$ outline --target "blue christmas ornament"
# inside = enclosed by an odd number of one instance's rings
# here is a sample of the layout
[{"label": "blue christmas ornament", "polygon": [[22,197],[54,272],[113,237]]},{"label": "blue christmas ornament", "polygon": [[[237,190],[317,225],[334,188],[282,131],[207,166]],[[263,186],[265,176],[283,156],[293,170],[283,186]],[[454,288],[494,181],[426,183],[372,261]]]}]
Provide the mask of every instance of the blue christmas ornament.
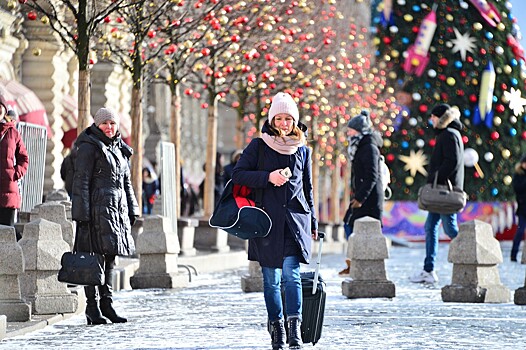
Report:
[{"label": "blue christmas ornament", "polygon": [[403,37],[401,40],[403,44],[407,45],[407,43],[408,45],[410,41],[409,40],[407,37]]},{"label": "blue christmas ornament", "polygon": [[492,40],[494,36],[493,37],[493,33],[489,32],[485,32],[487,33],[485,35],[488,40]]},{"label": "blue christmas ornament", "polygon": [[401,145],[403,149],[407,149],[409,146],[409,142],[405,141],[404,140],[401,144]]},{"label": "blue christmas ornament", "polygon": [[469,109],[465,109],[464,111],[464,115],[467,117],[470,117],[471,115],[471,111]]},{"label": "blue christmas ornament", "polygon": [[511,64],[512,66],[516,66],[518,65],[518,61],[514,58],[511,59]]},{"label": "blue christmas ornament", "polygon": [[517,135],[517,130],[514,128],[510,128],[509,132],[512,137]]},{"label": "blue christmas ornament", "polygon": [[494,94],[493,99],[493,103],[497,103],[498,101],[497,95],[496,97]]},{"label": "blue christmas ornament", "polygon": [[426,82],[424,85],[424,86],[426,89],[430,89],[431,85],[429,82]]},{"label": "blue christmas ornament", "polygon": [[462,62],[457,60],[455,63],[455,67],[458,69],[462,68],[463,65]]},{"label": "blue christmas ornament", "polygon": [[416,5],[415,4],[412,8],[413,11],[416,12],[420,12],[421,10],[420,6]]},{"label": "blue christmas ornament", "polygon": [[518,80],[516,78],[512,78],[511,80],[511,84],[514,86],[516,86],[518,84]]},{"label": "blue christmas ornament", "polygon": [[499,192],[497,188],[493,188],[491,191],[492,196],[497,196]]}]

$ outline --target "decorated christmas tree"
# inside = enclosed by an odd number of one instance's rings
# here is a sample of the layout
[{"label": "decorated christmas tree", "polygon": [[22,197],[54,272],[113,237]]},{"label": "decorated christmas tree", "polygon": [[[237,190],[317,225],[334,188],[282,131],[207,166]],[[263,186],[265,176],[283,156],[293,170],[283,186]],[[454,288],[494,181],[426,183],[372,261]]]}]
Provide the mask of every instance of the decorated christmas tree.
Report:
[{"label": "decorated christmas tree", "polygon": [[434,131],[428,121],[431,109],[437,104],[446,103],[459,108],[464,126],[463,136],[465,149],[464,157],[466,166],[465,189],[471,200],[486,201],[513,200],[512,178],[515,164],[526,151],[525,109],[526,101],[524,62],[524,51],[520,44],[521,35],[509,1],[499,0],[383,0],[376,3],[374,22],[376,26],[377,62],[381,70],[387,75],[389,84],[395,89],[399,111],[386,123],[384,152],[393,174],[392,178],[393,199],[416,199],[418,188],[425,182],[427,174],[426,169],[434,143]]}]

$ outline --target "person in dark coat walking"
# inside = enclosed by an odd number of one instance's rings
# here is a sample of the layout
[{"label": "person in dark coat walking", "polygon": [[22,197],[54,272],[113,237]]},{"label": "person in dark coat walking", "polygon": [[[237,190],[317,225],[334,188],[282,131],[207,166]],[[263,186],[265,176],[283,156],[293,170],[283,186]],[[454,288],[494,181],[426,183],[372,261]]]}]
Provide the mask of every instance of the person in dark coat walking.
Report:
[{"label": "person in dark coat walking", "polygon": [[[352,233],[354,224],[357,219],[365,217],[373,217],[381,222],[384,202],[384,192],[380,177],[380,148],[383,143],[381,136],[378,132],[373,131],[371,122],[368,111],[363,110],[360,114],[354,117],[349,121],[347,134],[349,138],[348,156],[351,167],[351,181],[352,195],[344,224],[345,233],[347,240]],[[338,273],[342,276],[349,275],[351,260],[346,258],[346,267]]]},{"label": "person in dark coat walking", "polygon": [[75,160],[76,156],[77,148],[74,141],[71,147],[70,152],[64,159],[61,166],[60,172],[61,178],[65,184],[65,188],[67,193],[70,198],[72,197],[72,188],[73,184]]},{"label": "person in dark coat walking", "polygon": [[[10,109],[5,97],[5,91],[0,90],[0,224],[14,227],[17,209],[20,209],[22,202],[18,182],[24,176],[27,171],[29,163],[29,157],[25,146],[20,134],[16,128],[16,112]],[[18,240],[22,237],[17,233]]]},{"label": "person in dark coat walking", "polygon": [[[77,152],[72,192],[72,218],[77,222],[78,228],[75,240],[75,248],[80,251],[89,251],[91,246],[94,252],[102,254],[105,259],[105,284],[98,286],[86,286],[85,290],[87,301],[86,314],[87,324],[106,324],[105,317],[114,323],[122,323],[128,320],[117,315],[112,305],[112,278],[116,255],[127,256],[131,255],[136,251],[131,233],[131,228],[140,213],[130,179],[129,159],[133,153],[132,149],[123,142],[118,131],[120,116],[108,108],[100,108],[95,115],[94,123],[79,135],[76,142]],[[100,296],[100,309],[98,300],[97,291]]]},{"label": "person in dark coat walking", "polygon": [[[427,183],[433,183],[436,175],[438,184],[446,184],[449,179],[453,186],[463,189],[464,181],[464,145],[462,139],[461,133],[463,126],[460,120],[460,114],[459,110],[446,104],[440,104],[432,109],[430,120],[436,133],[436,142],[430,160]],[[435,262],[438,249],[439,237],[438,229],[441,220],[445,232],[451,239],[455,238],[458,234],[457,214],[442,214],[429,212],[424,227],[425,231],[426,249],[426,254],[423,270],[410,277],[410,281],[416,283],[435,283],[439,281],[435,271]]]},{"label": "person in dark coat walking", "polygon": [[[300,263],[308,264],[311,257],[311,239],[317,239],[317,230],[318,226],[313,199],[311,164],[311,151],[306,145],[305,138],[306,126],[299,122],[299,113],[296,103],[290,95],[280,92],[273,98],[267,120],[263,126],[261,139],[254,139],[245,149],[233,171],[232,181],[237,184],[263,189],[262,204],[265,211],[272,219],[272,226],[268,236],[249,240],[248,258],[252,261],[258,261],[262,268],[264,284],[264,297],[267,310],[273,349],[284,349],[286,336],[284,327],[281,286],[283,280],[288,329],[289,348],[301,348],[300,328],[302,317],[302,291],[300,273]],[[259,144],[263,143],[264,157],[258,170]]]},{"label": "person in dark coat walking", "polygon": [[526,154],[521,158],[520,162],[516,164],[512,184],[516,197],[517,207],[516,214],[518,218],[518,223],[517,230],[514,236],[511,251],[511,261],[516,262],[520,244],[524,238],[524,234],[526,230]]}]

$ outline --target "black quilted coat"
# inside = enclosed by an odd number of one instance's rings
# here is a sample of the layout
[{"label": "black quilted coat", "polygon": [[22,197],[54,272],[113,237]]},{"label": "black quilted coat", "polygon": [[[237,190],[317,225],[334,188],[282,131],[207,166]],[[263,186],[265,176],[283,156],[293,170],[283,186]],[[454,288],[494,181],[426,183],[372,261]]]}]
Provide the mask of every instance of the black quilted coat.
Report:
[{"label": "black quilted coat", "polygon": [[[72,219],[78,222],[89,222],[93,251],[103,254],[114,255],[132,255],[135,250],[134,242],[131,233],[130,217],[138,217],[140,213],[130,179],[129,159],[134,151],[123,142],[119,136],[110,139],[97,127],[93,124],[81,133],[76,141],[77,153],[75,164],[75,174],[73,182],[72,205]],[[82,251],[90,248],[86,230],[78,230],[77,248]]]}]

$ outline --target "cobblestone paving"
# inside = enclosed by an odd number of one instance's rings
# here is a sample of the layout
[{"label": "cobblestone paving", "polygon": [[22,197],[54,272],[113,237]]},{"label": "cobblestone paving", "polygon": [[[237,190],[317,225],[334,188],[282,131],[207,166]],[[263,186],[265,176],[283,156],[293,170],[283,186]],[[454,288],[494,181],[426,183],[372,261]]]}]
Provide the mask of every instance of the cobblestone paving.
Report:
[{"label": "cobblestone paving", "polygon": [[[451,281],[452,264],[447,262],[447,245],[441,245],[438,257],[440,269],[438,273],[440,280],[438,284],[429,286],[410,283],[407,277],[422,267],[424,248],[420,245],[415,248],[392,247],[386,265],[388,278],[396,284],[396,297],[392,299],[383,298],[369,299],[347,299],[341,292],[341,278],[336,274],[343,266],[343,255],[323,256],[321,274],[327,282],[328,290],[325,321],[321,340],[317,345],[305,344],[305,349],[463,349],[526,349],[526,307],[510,303],[492,304],[443,303],[439,290]],[[0,342],[0,349],[219,349],[270,349],[270,338],[266,330],[266,314],[262,293],[243,293],[240,288],[240,277],[247,273],[247,269],[195,276],[189,287],[181,290],[144,290],[122,291],[116,293],[115,307],[130,320],[125,324],[112,324],[88,327],[83,316],[79,315],[37,331]],[[525,283],[525,266],[508,261],[510,244],[506,241],[502,245],[505,261],[499,268],[502,283],[513,292]],[[314,268],[305,266],[305,270]]]}]

